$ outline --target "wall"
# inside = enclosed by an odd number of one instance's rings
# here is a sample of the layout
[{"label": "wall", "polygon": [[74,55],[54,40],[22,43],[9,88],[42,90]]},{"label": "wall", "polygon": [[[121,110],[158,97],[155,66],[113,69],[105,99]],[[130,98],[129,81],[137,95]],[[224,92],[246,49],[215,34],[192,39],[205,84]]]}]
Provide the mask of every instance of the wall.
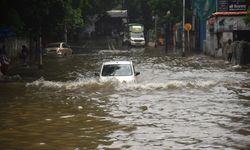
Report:
[{"label": "wall", "polygon": [[221,16],[217,17],[215,24],[215,32],[221,32],[237,30],[250,30],[250,26],[247,26],[244,20],[244,17],[246,16]]},{"label": "wall", "polygon": [[29,49],[30,47],[30,46],[28,38],[14,37],[10,37],[6,38],[0,41],[1,48],[3,44],[4,45],[6,46],[6,50],[7,54],[11,57],[15,57],[19,56],[20,53],[22,48],[22,45],[26,45]]},{"label": "wall", "polygon": [[[243,31],[243,33],[245,33],[250,31],[250,26],[247,26],[244,21],[245,16],[241,16],[237,15],[235,16],[231,15],[233,16],[214,16],[208,19],[207,21],[206,28],[207,26],[206,35],[206,39],[204,43],[205,47],[204,48],[205,53],[216,56],[223,56],[224,55],[221,50],[223,46],[229,40],[227,39],[236,40],[244,40],[245,36],[244,38],[241,37]],[[220,54],[217,53],[220,51]]]}]

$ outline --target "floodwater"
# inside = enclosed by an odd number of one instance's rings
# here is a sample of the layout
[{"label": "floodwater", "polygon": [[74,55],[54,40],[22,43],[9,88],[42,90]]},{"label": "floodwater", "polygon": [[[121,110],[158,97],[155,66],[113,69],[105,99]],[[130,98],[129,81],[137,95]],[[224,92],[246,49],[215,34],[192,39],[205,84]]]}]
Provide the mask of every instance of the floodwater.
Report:
[{"label": "floodwater", "polygon": [[[78,52],[71,57],[61,58],[44,58],[43,70],[21,67],[12,72],[13,77],[6,82],[0,82],[0,149],[13,150],[70,150],[111,149],[152,150],[175,149],[228,149],[233,150],[250,148],[250,75],[247,71],[235,69],[224,61],[201,55],[183,57],[161,53],[156,53],[152,50],[146,50],[136,54],[136,49],[129,51],[109,50],[90,53]],[[141,73],[137,78],[138,82],[131,84],[120,84],[113,82],[100,83],[93,73],[99,71],[102,62],[111,60],[132,60],[137,71]]]}]

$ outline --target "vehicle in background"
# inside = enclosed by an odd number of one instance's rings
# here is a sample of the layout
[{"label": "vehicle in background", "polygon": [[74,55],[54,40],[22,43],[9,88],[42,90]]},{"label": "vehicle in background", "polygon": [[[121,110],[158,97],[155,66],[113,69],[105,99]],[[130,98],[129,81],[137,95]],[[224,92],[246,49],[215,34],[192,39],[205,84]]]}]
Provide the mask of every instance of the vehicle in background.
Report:
[{"label": "vehicle in background", "polygon": [[100,73],[96,73],[96,76],[99,76],[99,80],[102,82],[113,81],[113,80],[118,81],[121,83],[132,83],[136,82],[136,76],[137,76],[141,73],[139,72],[135,72],[135,69],[133,65],[132,61],[111,61],[109,62],[104,62],[102,65]]},{"label": "vehicle in background", "polygon": [[56,43],[49,43],[45,49],[45,55],[61,56],[65,56],[72,55],[72,51],[73,52],[69,45],[64,42],[58,42]]},{"label": "vehicle in background", "polygon": [[130,23],[126,25],[125,30],[125,31],[123,39],[123,44],[128,44],[130,46],[145,46],[144,28],[145,27],[141,24],[135,23]]}]

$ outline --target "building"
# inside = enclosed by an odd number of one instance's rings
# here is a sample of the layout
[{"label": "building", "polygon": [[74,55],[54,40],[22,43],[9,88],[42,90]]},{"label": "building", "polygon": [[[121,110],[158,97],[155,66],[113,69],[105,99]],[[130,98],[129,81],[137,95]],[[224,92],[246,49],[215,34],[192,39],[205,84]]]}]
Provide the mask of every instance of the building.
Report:
[{"label": "building", "polygon": [[96,35],[111,35],[113,31],[119,32],[123,30],[123,24],[126,23],[127,23],[128,17],[127,10],[109,10],[104,13],[100,14],[97,14],[90,16],[87,17],[87,20],[85,25],[81,32],[80,38],[91,38],[95,36]]},{"label": "building", "polygon": [[118,33],[122,32],[124,28],[123,25],[128,22],[128,17],[127,10],[109,10],[101,17],[100,18],[96,23],[96,30],[97,34],[102,35],[111,35],[115,32]]},{"label": "building", "polygon": [[217,0],[217,4],[216,11],[212,15],[207,18],[206,25],[206,38],[204,41],[204,52],[213,55],[220,56],[224,56],[225,52],[223,51],[223,47],[228,40],[230,39],[233,41],[245,41],[250,42],[250,26],[246,25],[245,21],[244,20],[245,16],[248,14],[247,9],[250,5],[248,0]]}]

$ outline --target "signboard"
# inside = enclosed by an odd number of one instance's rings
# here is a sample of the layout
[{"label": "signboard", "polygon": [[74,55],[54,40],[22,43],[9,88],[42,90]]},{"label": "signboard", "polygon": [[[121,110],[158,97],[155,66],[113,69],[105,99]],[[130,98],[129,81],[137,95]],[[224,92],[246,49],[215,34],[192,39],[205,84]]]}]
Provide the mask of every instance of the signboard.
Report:
[{"label": "signboard", "polygon": [[137,24],[132,24],[134,23],[130,24],[129,25],[129,31],[132,32],[137,32],[138,33],[139,32],[143,32],[144,30],[144,29],[143,25]]},{"label": "signboard", "polygon": [[186,23],[184,26],[184,28],[186,31],[190,31],[192,29],[192,25],[190,23]]},{"label": "signboard", "polygon": [[250,5],[250,1],[248,0],[217,0],[217,11],[220,12],[232,12],[247,11],[247,10]]},{"label": "signboard", "polygon": [[229,7],[228,5],[229,12],[245,11],[247,11],[248,5],[247,6],[247,1],[245,0],[229,0]]},{"label": "signboard", "polygon": [[128,17],[127,10],[112,10],[105,12],[110,16],[116,18],[127,18]]},{"label": "signboard", "polygon": [[228,0],[218,0],[217,2],[218,2],[217,6],[218,8],[217,7],[218,12],[227,12],[228,10]]},{"label": "signboard", "polygon": [[234,30],[242,31],[246,30],[250,30],[250,26],[247,25],[244,20],[244,16],[219,16],[221,17],[217,17],[215,24],[215,31],[218,32],[232,32]]}]

